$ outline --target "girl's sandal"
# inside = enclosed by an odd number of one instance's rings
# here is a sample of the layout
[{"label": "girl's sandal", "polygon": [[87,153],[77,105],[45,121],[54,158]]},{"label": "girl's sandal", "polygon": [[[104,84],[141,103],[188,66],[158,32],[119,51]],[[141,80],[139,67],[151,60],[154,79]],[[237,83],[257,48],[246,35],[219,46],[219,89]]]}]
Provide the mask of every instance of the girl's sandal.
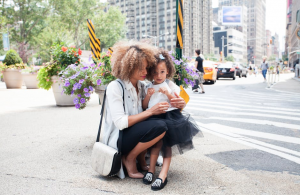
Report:
[{"label": "girl's sandal", "polygon": [[151,188],[153,191],[157,191],[163,189],[166,185],[168,181],[167,179],[167,177],[163,183],[161,178],[157,178],[153,184],[152,183]]},{"label": "girl's sandal", "polygon": [[149,172],[148,172],[144,175],[143,182],[144,184],[148,185],[152,183],[153,179],[153,173]]}]

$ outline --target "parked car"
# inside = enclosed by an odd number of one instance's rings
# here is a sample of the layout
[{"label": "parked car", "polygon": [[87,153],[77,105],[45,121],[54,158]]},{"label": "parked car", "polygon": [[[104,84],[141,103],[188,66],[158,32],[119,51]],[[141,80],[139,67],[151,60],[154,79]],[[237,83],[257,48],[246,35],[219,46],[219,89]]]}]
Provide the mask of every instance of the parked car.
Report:
[{"label": "parked car", "polygon": [[214,66],[215,62],[211,61],[209,61],[205,60],[204,62],[203,60],[203,67],[205,74],[203,78],[204,78],[205,82],[209,82],[213,84],[216,82],[217,78],[217,71]]},{"label": "parked car", "polygon": [[217,75],[217,79],[222,78],[233,78],[231,79],[235,80],[236,74],[236,70],[233,64],[234,63],[221,63],[218,67]]},{"label": "parked car", "polygon": [[243,77],[247,77],[248,69],[244,67],[240,64],[236,63],[235,66],[236,72],[236,76],[239,76],[239,78]]}]

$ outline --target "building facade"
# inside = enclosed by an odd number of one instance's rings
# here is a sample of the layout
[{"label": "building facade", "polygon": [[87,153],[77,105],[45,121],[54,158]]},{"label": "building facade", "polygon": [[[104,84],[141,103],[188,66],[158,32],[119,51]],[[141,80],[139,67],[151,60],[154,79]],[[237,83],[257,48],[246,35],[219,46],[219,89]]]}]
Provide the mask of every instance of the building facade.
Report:
[{"label": "building facade", "polygon": [[265,47],[266,47],[266,51],[265,55],[267,58],[268,60],[272,54],[272,44],[271,46],[270,41],[272,38],[272,34],[270,30],[266,30],[266,40],[265,40],[267,44]]},{"label": "building facade", "polygon": [[297,18],[297,14],[298,10],[300,13],[300,1],[294,0],[293,1],[289,0],[288,0],[287,15],[287,22],[286,41],[286,54],[290,54],[288,55],[289,61],[289,67],[294,67],[296,64],[300,64],[300,55],[295,52],[300,50],[300,41],[297,36],[296,34],[299,29],[300,29],[300,25],[297,21],[296,16]]},{"label": "building facade", "polygon": [[247,8],[248,23],[247,28],[248,35],[247,38],[247,50],[248,50],[247,54],[248,54],[247,58],[248,62],[253,63],[258,65],[261,63],[264,52],[264,48],[263,45],[265,45],[266,19],[266,0],[219,0],[219,7],[226,6],[246,6]]},{"label": "building facade", "polygon": [[215,55],[219,54],[222,49],[222,37],[224,37],[224,48],[223,55],[225,58],[229,56],[233,56],[236,62],[244,63],[244,56],[246,51],[243,46],[244,42],[244,34],[241,32],[235,29],[226,29],[223,27],[215,27],[214,30],[213,34],[214,42],[214,53]]},{"label": "building facade", "polygon": [[[128,27],[127,38],[130,39],[139,40],[147,38],[147,37],[152,39],[152,43],[157,46],[169,50],[175,50],[176,38],[176,0],[108,0],[110,5],[120,7],[122,13],[126,14],[126,23]],[[207,54],[212,52],[212,0],[192,0],[190,1],[184,1],[184,12],[183,14],[184,18],[183,41],[183,54],[187,56],[194,56],[194,49],[201,49],[202,53]]]}]

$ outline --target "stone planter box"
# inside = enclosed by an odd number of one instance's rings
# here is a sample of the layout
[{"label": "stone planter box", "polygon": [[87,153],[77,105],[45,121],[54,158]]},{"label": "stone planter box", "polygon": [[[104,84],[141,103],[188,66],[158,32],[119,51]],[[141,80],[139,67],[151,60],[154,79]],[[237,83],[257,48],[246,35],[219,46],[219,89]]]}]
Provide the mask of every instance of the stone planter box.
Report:
[{"label": "stone planter box", "polygon": [[7,89],[19,89],[22,87],[23,79],[22,81],[22,76],[20,70],[16,69],[7,69],[3,71],[3,78]]},{"label": "stone planter box", "polygon": [[99,104],[101,105],[103,103],[104,93],[107,86],[108,85],[101,85],[96,87],[95,88],[95,93],[98,94],[99,100]]},{"label": "stone planter box", "polygon": [[56,105],[59,106],[74,106],[73,99],[76,98],[68,95],[66,95],[61,91],[63,90],[61,86],[60,88],[60,84],[62,86],[63,84],[58,76],[52,76],[51,79],[53,83],[52,86],[52,88],[56,102]]},{"label": "stone planter box", "polygon": [[37,73],[31,74],[33,73],[22,73],[22,77],[27,89],[38,89],[38,86]]}]

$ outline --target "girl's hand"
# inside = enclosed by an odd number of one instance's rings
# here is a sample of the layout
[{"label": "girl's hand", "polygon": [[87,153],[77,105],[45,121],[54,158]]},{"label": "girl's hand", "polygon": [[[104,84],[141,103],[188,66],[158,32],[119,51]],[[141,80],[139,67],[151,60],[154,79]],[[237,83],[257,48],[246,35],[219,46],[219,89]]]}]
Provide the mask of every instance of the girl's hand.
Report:
[{"label": "girl's hand", "polygon": [[153,115],[158,115],[164,113],[166,113],[166,111],[169,107],[169,103],[167,102],[162,102],[158,103],[154,106],[149,109],[149,110],[152,114]]},{"label": "girl's hand", "polygon": [[181,98],[175,91],[174,93],[176,97],[176,98],[171,99],[170,103],[171,103],[172,106],[177,108],[182,109],[186,106],[186,104],[183,98]]},{"label": "girl's hand", "polygon": [[150,98],[155,92],[156,91],[152,88],[148,88],[147,93],[147,94]]},{"label": "girl's hand", "polygon": [[161,87],[159,90],[159,92],[164,93],[162,94],[168,95],[169,93],[168,89],[165,87]]}]

